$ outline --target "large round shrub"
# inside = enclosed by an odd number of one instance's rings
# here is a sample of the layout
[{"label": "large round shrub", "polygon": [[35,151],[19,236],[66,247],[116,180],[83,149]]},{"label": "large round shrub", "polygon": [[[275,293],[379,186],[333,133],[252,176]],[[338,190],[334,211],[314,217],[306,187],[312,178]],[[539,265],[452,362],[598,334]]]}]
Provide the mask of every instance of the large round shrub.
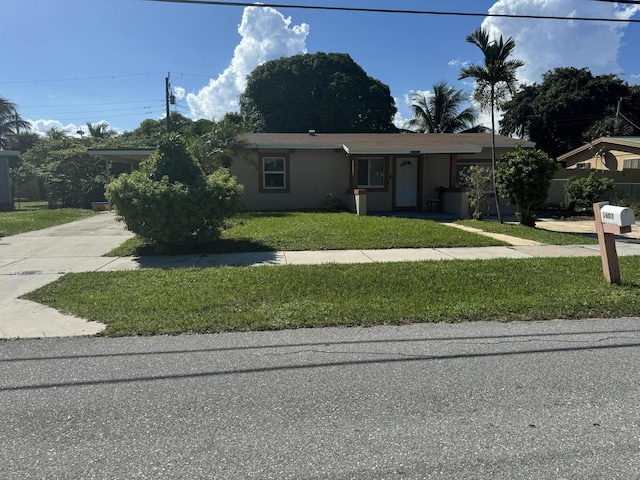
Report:
[{"label": "large round shrub", "polygon": [[185,143],[177,134],[163,137],[157,150],[141,164],[140,170],[127,175],[122,175],[109,184],[106,191],[107,198],[115,207],[119,216],[126,224],[128,229],[147,241],[163,244],[184,244],[209,242],[218,238],[225,220],[237,212],[243,188],[225,168],[206,176],[196,161],[188,154]]},{"label": "large round shrub", "polygon": [[508,198],[510,203],[516,206],[516,214],[520,223],[526,226],[534,227],[536,218],[534,210],[542,206],[547,198],[551,180],[558,167],[558,163],[541,150],[517,146],[514,150],[502,156],[496,165],[495,178],[499,193],[504,197]]}]

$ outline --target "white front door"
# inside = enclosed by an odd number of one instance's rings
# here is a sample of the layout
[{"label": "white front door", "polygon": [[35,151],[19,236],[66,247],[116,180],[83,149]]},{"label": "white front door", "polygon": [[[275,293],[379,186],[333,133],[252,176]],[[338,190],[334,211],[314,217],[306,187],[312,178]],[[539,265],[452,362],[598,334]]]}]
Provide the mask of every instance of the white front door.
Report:
[{"label": "white front door", "polygon": [[395,206],[403,208],[417,207],[418,197],[418,180],[417,176],[418,170],[418,157],[402,157],[396,159],[395,180]]}]

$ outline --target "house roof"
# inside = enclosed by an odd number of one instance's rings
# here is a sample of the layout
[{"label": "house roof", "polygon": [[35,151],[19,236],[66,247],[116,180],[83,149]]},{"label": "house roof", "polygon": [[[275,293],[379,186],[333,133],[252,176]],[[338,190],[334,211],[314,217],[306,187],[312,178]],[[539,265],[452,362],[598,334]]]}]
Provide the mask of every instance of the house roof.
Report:
[{"label": "house roof", "polygon": [[[380,134],[364,133],[314,133],[252,133],[241,136],[251,148],[264,149],[342,149],[349,154],[403,154],[428,153],[478,153],[484,148],[491,147],[491,134],[484,133],[478,134],[439,134],[393,133]],[[511,148],[518,144],[528,147],[534,147],[535,143],[503,136],[496,135],[496,147]]]},{"label": "house roof", "polygon": [[636,149],[640,148],[640,137],[601,137],[588,143],[587,143],[558,157],[557,156],[557,161],[566,161],[573,156],[590,149],[598,149],[609,146],[612,147],[623,147],[620,149],[624,150],[624,147],[628,147]]}]

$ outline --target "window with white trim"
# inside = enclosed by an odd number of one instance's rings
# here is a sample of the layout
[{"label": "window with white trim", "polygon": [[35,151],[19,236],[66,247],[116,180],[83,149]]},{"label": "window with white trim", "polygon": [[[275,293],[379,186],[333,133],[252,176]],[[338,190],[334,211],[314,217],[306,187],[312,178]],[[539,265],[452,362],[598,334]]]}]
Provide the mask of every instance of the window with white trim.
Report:
[{"label": "window with white trim", "polygon": [[358,158],[357,173],[357,184],[359,188],[385,188],[385,157],[362,157]]},{"label": "window with white trim", "polygon": [[588,162],[580,162],[582,163],[577,163],[576,166],[577,169],[591,169],[591,164]]},{"label": "window with white trim", "polygon": [[624,169],[640,169],[640,158],[631,158],[627,159],[624,159],[623,166]]},{"label": "window with white trim", "polygon": [[262,157],[262,187],[266,190],[283,190],[288,188],[287,181],[287,163],[285,157]]}]

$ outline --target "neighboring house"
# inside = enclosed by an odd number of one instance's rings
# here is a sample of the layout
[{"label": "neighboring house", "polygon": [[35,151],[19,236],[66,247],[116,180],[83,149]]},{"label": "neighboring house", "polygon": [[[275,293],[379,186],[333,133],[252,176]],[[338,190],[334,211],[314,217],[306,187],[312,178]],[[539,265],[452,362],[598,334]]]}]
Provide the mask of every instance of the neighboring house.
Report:
[{"label": "neighboring house", "polygon": [[[246,210],[276,210],[319,209],[327,199],[338,199],[352,211],[356,210],[356,194],[366,195],[367,211],[420,211],[439,210],[465,219],[469,214],[467,194],[460,184],[460,172],[473,164],[491,165],[491,134],[427,134],[409,133],[387,134],[325,134],[312,132],[306,133],[280,133],[246,134],[242,136],[248,151],[246,155],[234,159],[230,171],[245,188],[243,199]],[[136,165],[150,154],[151,150],[89,150],[105,161],[122,161]],[[518,144],[532,148],[534,143],[496,135],[497,158],[511,150]]]},{"label": "neighboring house", "polygon": [[[460,172],[471,165],[482,164],[490,168],[491,156],[491,134],[325,134],[312,132],[290,134],[282,133],[246,134],[242,136],[250,151],[249,160],[235,159],[230,170],[245,187],[244,202],[248,210],[312,209],[320,207],[327,198],[339,198],[350,210],[355,210],[355,193],[366,190],[368,211],[411,210],[415,211],[440,210],[463,218],[469,215],[467,195],[460,184]],[[497,158],[520,144],[526,147],[533,147],[534,143],[496,135]]]},{"label": "neighboring house", "polygon": [[568,178],[585,178],[597,171],[599,176],[604,176],[613,179],[616,186],[612,196],[620,198],[625,197],[629,198],[640,199],[638,188],[640,181],[640,137],[600,137],[558,157],[557,161],[562,163],[564,168],[557,171],[551,183],[546,204],[551,205],[562,205],[565,199],[565,186]]},{"label": "neighboring house", "polygon": [[620,171],[634,169],[640,169],[640,137],[601,137],[558,157],[557,160],[563,163],[567,169],[578,169],[616,171]]},{"label": "neighboring house", "polygon": [[13,210],[13,199],[11,185],[9,162],[9,158],[18,156],[21,152],[0,149],[0,211],[8,211]]}]

